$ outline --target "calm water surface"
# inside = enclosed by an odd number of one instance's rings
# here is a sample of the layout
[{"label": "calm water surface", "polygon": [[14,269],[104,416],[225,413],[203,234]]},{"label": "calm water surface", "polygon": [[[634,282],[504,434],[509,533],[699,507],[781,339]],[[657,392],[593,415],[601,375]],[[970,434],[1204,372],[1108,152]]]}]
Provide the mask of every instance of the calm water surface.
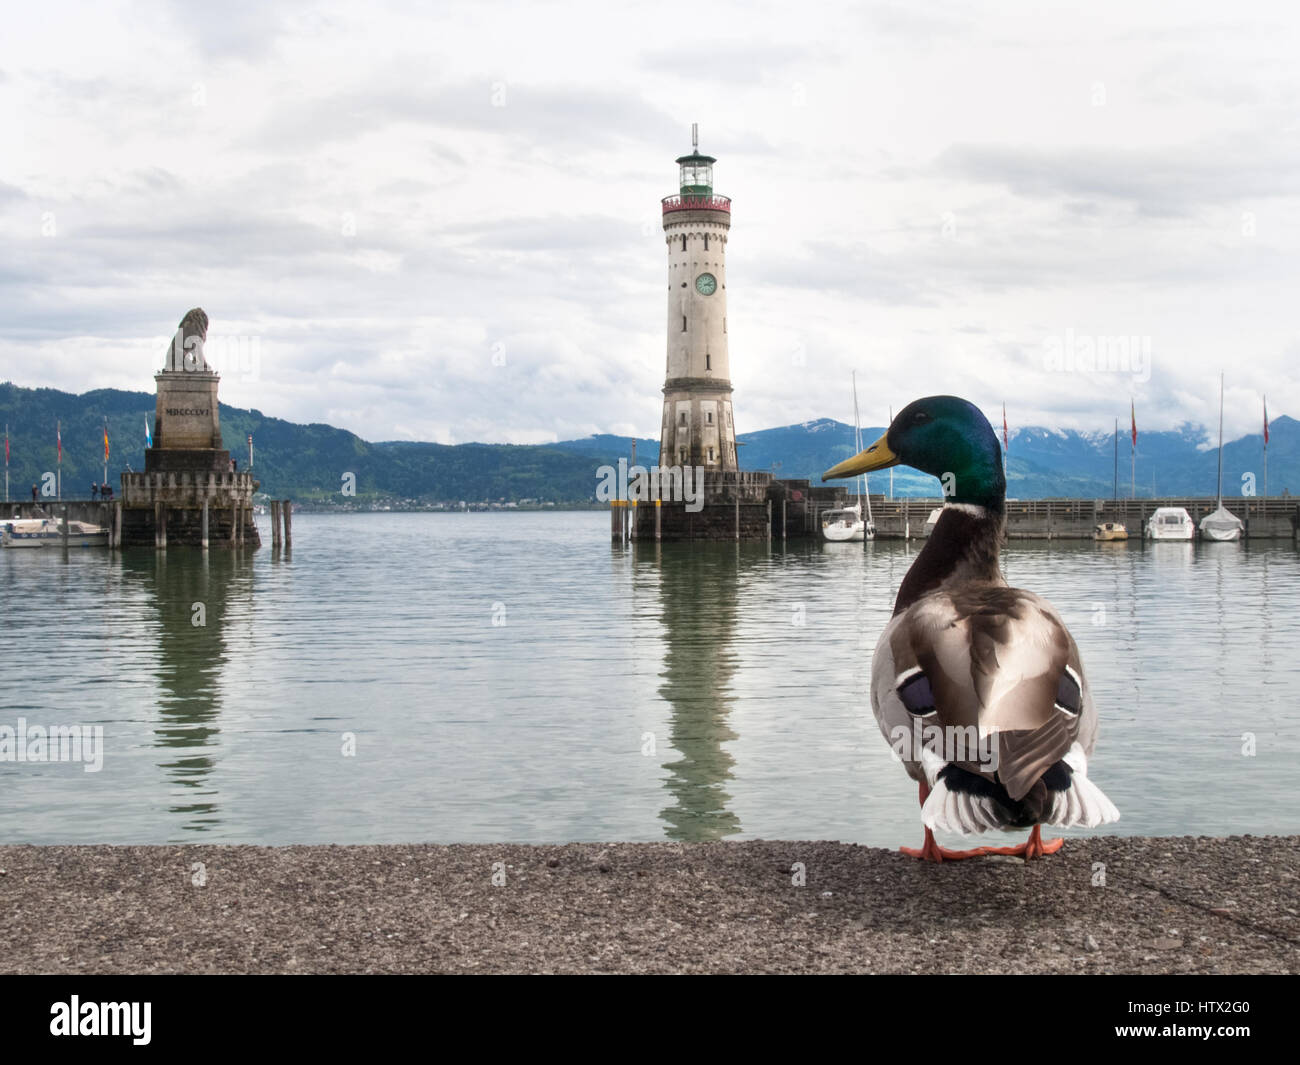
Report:
[{"label": "calm water surface", "polygon": [[[0,551],[0,662],[6,697],[0,723],[103,725],[104,769],[88,774],[79,765],[0,762],[0,842],[396,842],[828,838],[891,846],[920,837],[915,790],[878,733],[867,698],[871,651],[918,544],[662,545],[611,549],[605,513],[296,516],[293,554],[210,552]],[[1294,694],[1300,686],[1300,567],[1292,545],[1054,543],[1012,543],[1003,558],[1009,580],[1052,599],[1079,641],[1103,723],[1091,774],[1122,810],[1122,835],[1300,832],[1300,731]]]}]

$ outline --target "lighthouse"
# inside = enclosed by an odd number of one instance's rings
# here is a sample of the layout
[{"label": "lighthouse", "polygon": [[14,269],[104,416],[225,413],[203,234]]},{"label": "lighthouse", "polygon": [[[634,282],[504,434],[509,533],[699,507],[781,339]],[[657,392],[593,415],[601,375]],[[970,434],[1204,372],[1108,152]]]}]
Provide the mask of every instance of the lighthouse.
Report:
[{"label": "lighthouse", "polygon": [[711,473],[738,470],[729,371],[727,328],[726,247],[730,224],[730,200],[713,192],[713,168],[716,158],[699,153],[697,124],[692,126],[692,153],[678,158],[679,193],[662,199],[663,224],[668,257],[666,374],[660,444],[660,464],[699,467]]}]

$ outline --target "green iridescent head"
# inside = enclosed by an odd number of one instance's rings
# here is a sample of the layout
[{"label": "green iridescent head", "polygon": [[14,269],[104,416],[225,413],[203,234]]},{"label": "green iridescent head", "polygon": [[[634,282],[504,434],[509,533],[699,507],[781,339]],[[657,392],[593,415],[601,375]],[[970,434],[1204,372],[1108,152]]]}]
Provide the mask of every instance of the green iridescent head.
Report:
[{"label": "green iridescent head", "polygon": [[904,463],[939,478],[949,502],[966,503],[1002,511],[1006,500],[1001,448],[993,428],[980,410],[968,401],[955,396],[932,396],[909,403],[894,419],[885,435],[859,454],[825,472],[823,480],[844,478]]}]

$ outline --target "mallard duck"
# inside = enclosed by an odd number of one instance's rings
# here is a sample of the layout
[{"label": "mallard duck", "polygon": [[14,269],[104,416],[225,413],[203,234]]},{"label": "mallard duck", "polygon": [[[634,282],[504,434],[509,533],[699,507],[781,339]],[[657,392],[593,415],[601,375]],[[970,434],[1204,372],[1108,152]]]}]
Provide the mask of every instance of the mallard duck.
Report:
[{"label": "mallard duck", "polygon": [[[901,848],[911,856],[937,861],[997,853],[1035,858],[1058,851],[1063,840],[1042,841],[1040,825],[1093,827],[1119,819],[1118,810],[1086,774],[1097,733],[1097,717],[1077,647],[1056,609],[1035,593],[1009,587],[999,568],[999,548],[1005,532],[1005,483],[998,440],[990,423],[972,403],[950,395],[913,401],[899,413],[879,441],[823,474],[824,482],[904,464],[941,478],[947,501],[929,539],[900,586],[893,613],[876,646],[872,664],[871,700],[880,728],[920,790],[925,837],[922,848]],[[937,846],[934,830],[971,834],[1031,827],[1024,845],[957,851]]]}]

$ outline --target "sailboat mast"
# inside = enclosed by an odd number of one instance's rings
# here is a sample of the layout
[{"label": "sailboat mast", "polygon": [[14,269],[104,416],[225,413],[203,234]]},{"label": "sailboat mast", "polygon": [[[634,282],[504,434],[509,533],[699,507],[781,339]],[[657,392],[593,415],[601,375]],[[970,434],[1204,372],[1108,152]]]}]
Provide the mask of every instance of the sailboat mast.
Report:
[{"label": "sailboat mast", "polygon": [[1221,373],[1220,408],[1218,454],[1218,474],[1216,494],[1218,507],[1222,508],[1222,457],[1223,433],[1224,372]]},{"label": "sailboat mast", "polygon": [[[857,452],[862,452],[859,409],[856,391],[856,371],[852,372],[854,406],[855,430],[855,447]],[[869,481],[865,475],[861,478],[860,494],[866,498],[867,514],[867,520],[872,521],[871,517],[869,493]],[[861,510],[858,515],[861,516]]]}]

